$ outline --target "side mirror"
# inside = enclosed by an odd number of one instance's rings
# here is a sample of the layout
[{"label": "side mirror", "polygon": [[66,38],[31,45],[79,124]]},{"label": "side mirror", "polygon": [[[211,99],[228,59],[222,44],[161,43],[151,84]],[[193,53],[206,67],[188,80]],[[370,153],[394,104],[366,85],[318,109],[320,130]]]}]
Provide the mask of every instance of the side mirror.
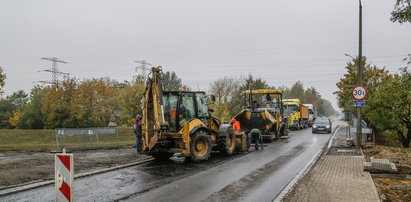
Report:
[{"label": "side mirror", "polygon": [[209,112],[213,112],[216,111],[212,108],[209,108],[208,110]]},{"label": "side mirror", "polygon": [[216,99],[214,95],[211,95],[210,98],[212,102],[215,102]]}]

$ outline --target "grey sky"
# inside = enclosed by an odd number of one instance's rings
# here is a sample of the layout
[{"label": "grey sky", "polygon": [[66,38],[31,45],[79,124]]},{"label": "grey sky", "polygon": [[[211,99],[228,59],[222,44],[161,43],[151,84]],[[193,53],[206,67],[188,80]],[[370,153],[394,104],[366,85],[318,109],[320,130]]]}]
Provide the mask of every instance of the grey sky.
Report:
[{"label": "grey sky", "polygon": [[[256,1],[233,0],[175,1],[168,0],[126,1],[77,1],[39,0],[35,1],[3,0],[0,3],[0,64],[5,70],[7,77],[4,96],[20,89],[29,91],[37,80],[51,80],[51,74],[37,71],[50,68],[52,63],[39,59],[43,57],[57,57],[70,63],[60,65],[59,69],[81,79],[85,78],[109,76],[117,80],[130,80],[135,73],[136,60],[144,59],[152,64],[163,66],[165,71],[173,70],[182,78],[184,83],[195,89],[207,90],[211,80],[225,76],[238,76],[250,73],[267,80],[270,85],[279,86],[283,85],[290,86],[297,80],[301,80],[305,87],[314,86],[327,99],[337,106],[335,96],[331,93],[337,90],[335,84],[345,72],[345,66],[349,59],[345,53],[355,56],[358,51],[358,0],[303,0],[297,1],[279,0]],[[375,65],[384,66],[394,72],[405,63],[401,61],[411,50],[411,25],[394,23],[388,20],[395,1],[379,0],[363,0],[364,47],[363,52]]]}]

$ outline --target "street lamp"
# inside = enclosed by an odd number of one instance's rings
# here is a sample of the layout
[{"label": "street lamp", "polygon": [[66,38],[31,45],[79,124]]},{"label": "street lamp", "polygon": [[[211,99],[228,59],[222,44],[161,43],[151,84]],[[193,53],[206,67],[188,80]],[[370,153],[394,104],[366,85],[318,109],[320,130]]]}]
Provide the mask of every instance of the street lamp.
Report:
[{"label": "street lamp", "polygon": [[345,53],[345,56],[347,56],[353,59],[354,60],[356,59],[354,57],[350,55]]},{"label": "street lamp", "polygon": [[[358,67],[357,72],[357,85],[361,85],[362,83],[362,66],[361,68],[362,62],[362,5],[361,0],[359,0],[359,40],[358,59],[357,63]],[[362,134],[361,111],[362,111],[361,107],[357,107],[357,119],[356,144],[356,148],[359,149],[361,148],[362,140]],[[355,58],[350,55],[346,54],[345,55],[351,58],[355,61]]]}]

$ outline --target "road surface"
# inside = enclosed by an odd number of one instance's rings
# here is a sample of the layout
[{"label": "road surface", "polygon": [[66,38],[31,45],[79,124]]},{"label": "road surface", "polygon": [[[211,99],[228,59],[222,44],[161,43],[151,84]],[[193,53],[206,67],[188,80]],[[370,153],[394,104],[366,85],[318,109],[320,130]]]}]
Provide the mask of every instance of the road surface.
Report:
[{"label": "road surface", "polygon": [[[91,176],[75,180],[74,197],[75,201],[240,201],[272,201],[285,187],[292,179],[309,161],[312,157],[326,145],[331,135],[327,134],[312,134],[310,128],[303,130],[291,132],[289,139],[282,139],[266,145],[265,150],[255,151],[245,154],[240,154],[229,156],[222,156],[218,154],[213,154],[209,161],[200,163],[185,163],[178,159],[168,162],[151,162],[123,169]],[[52,185],[0,197],[0,201],[54,201],[54,187]]]}]

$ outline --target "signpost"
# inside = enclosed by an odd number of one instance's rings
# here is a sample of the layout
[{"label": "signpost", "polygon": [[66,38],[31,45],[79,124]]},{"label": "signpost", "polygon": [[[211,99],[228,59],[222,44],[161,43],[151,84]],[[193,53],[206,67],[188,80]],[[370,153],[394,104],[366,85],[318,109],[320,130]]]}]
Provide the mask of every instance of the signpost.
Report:
[{"label": "signpost", "polygon": [[72,202],[73,200],[73,189],[74,177],[73,173],[74,169],[73,155],[71,154],[67,154],[65,153],[65,149],[63,149],[63,153],[55,155],[55,185],[56,201],[58,202],[62,201],[67,202]]},{"label": "signpost", "polygon": [[[358,116],[356,117],[358,118],[357,121],[356,140],[356,146],[358,150],[361,146],[362,129],[361,118],[361,108],[365,106],[365,101],[363,100],[367,97],[368,93],[368,92],[365,86],[361,85],[356,85],[352,90],[352,96],[354,100],[353,105],[354,103],[354,107],[357,107]],[[360,65],[359,68],[360,70]]]}]

